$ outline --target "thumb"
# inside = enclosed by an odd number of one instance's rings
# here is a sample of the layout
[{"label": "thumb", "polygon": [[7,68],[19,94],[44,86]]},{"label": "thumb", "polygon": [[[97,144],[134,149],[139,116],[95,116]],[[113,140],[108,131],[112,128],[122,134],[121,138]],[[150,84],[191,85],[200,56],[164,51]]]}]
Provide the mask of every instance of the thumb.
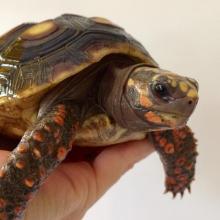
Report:
[{"label": "thumb", "polygon": [[146,157],[154,151],[153,147],[146,139],[141,141],[136,141],[123,144],[118,144],[106,149],[95,159],[94,164],[94,169],[96,174],[97,182],[97,190],[98,198],[104,194],[112,185],[118,181],[123,174],[134,166],[134,164]]}]

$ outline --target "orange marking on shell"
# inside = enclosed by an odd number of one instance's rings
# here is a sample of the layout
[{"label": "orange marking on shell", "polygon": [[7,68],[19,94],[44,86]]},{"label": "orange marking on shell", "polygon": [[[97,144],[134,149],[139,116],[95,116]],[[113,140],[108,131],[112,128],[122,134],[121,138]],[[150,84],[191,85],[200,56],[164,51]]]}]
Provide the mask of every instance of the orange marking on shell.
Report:
[{"label": "orange marking on shell", "polygon": [[6,201],[4,199],[0,198],[0,208],[4,208],[6,205]]},{"label": "orange marking on shell", "polygon": [[60,162],[61,160],[62,162],[63,158],[64,160],[67,154],[67,149],[64,147],[60,147],[58,148],[57,157]]},{"label": "orange marking on shell", "polygon": [[33,187],[34,183],[33,179],[29,178],[26,178],[24,181],[25,185],[30,188]]},{"label": "orange marking on shell", "polygon": [[164,148],[165,152],[165,153],[170,154],[174,153],[175,149],[174,150],[174,145],[171,143],[169,143],[165,145],[165,150]]},{"label": "orange marking on shell", "polygon": [[34,147],[33,152],[36,158],[40,159],[41,157],[41,153],[36,147],[35,149]]},{"label": "orange marking on shell", "polygon": [[58,115],[53,118],[53,119],[55,123],[61,126],[65,125],[64,124],[64,119],[60,116]]},{"label": "orange marking on shell", "polygon": [[144,107],[146,108],[152,106],[152,102],[148,99],[150,98],[145,97],[147,96],[141,95],[140,98],[140,104]]},{"label": "orange marking on shell", "polygon": [[152,122],[157,124],[162,122],[161,118],[153,112],[152,111],[148,111],[150,112],[145,113],[145,119],[146,117],[147,121]]},{"label": "orange marking on shell", "polygon": [[39,131],[35,131],[33,135],[33,139],[39,142],[43,142],[44,140],[42,135]]},{"label": "orange marking on shell", "polygon": [[20,143],[22,144],[19,144],[18,148],[17,146],[17,151],[20,153],[26,153],[28,150],[28,146],[24,144]]},{"label": "orange marking on shell", "polygon": [[15,163],[16,168],[21,169],[23,169],[25,166],[25,162],[22,160],[20,160]]}]

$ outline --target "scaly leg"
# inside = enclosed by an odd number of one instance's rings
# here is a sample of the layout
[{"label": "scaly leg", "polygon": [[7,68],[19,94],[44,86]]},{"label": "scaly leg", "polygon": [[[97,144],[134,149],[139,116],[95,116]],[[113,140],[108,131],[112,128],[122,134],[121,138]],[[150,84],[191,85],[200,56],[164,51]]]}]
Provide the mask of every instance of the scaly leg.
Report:
[{"label": "scaly leg", "polygon": [[21,218],[28,201],[32,198],[33,194],[38,190],[43,181],[58,164],[65,159],[66,155],[71,148],[78,122],[77,108],[68,103],[60,104],[53,107],[50,112],[47,113],[42,117],[38,121],[33,127],[26,132],[17,147],[13,150],[5,164],[0,171],[0,220],[12,220]]},{"label": "scaly leg", "polygon": [[163,163],[166,175],[166,179],[165,183],[166,187],[166,192],[172,191],[174,198],[178,192],[183,196],[184,190],[187,188],[190,192],[190,185],[194,178],[196,158],[197,154],[196,147],[196,141],[190,128],[186,126],[185,128],[163,131],[152,132],[151,137],[154,143],[156,150],[159,154]]}]

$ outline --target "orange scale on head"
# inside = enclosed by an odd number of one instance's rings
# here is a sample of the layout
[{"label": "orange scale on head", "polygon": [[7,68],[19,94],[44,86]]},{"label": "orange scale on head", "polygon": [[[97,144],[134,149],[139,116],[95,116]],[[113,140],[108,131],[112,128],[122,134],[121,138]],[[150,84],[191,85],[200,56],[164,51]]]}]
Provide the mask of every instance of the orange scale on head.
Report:
[{"label": "orange scale on head", "polygon": [[152,105],[152,103],[149,98],[144,95],[141,95],[139,101],[141,106],[143,106],[145,108],[151,107]]},{"label": "orange scale on head", "polygon": [[152,123],[154,123],[158,124],[162,123],[162,119],[158,115],[151,111],[150,111],[146,113],[145,112],[145,116],[146,120]]}]

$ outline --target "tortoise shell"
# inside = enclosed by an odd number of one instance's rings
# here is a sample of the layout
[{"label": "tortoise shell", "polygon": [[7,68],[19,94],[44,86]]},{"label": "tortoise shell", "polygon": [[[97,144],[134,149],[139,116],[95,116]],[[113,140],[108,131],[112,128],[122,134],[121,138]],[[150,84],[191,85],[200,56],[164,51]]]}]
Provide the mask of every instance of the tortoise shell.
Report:
[{"label": "tortoise shell", "polygon": [[140,62],[143,62],[152,67],[157,67],[157,64],[142,45],[120,27],[113,24],[106,19],[96,17],[92,18],[88,18],[76,15],[65,14],[54,19],[45,21],[38,23],[27,23],[19,25],[4,35],[0,39],[0,112],[1,110],[0,118],[1,122],[0,127],[1,132],[11,136],[21,136],[28,127],[35,121],[41,98],[48,91],[67,78],[79,73],[86,68],[91,65],[98,62],[103,58],[111,54],[123,54],[132,57]]},{"label": "tortoise shell", "polygon": [[150,66],[157,67],[156,63],[142,45],[134,39],[123,29],[114,25],[108,20],[100,18],[88,18],[76,15],[65,14],[52,20],[47,20],[40,23],[29,23],[20,25],[4,35],[0,40],[0,53],[1,57],[0,64],[1,92],[1,96],[24,98],[39,92],[57,84],[67,78],[78,73],[85,68],[94,63],[98,62],[104,57],[110,54],[118,53],[132,56]]}]

